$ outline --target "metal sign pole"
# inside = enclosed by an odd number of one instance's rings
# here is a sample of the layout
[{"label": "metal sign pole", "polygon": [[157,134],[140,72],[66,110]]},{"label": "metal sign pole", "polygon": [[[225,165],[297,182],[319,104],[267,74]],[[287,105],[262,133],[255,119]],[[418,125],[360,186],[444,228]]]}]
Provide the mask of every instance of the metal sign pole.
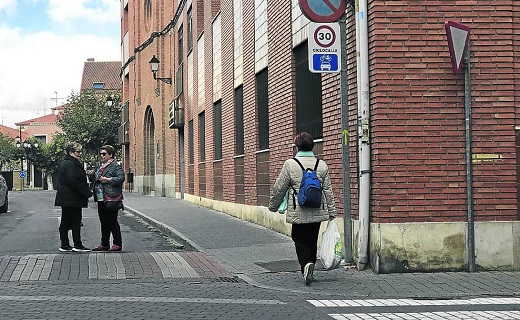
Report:
[{"label": "metal sign pole", "polygon": [[343,208],[344,230],[344,242],[345,262],[349,263],[353,262],[352,243],[352,231],[351,208],[350,162],[349,139],[350,138],[348,122],[348,91],[347,62],[346,39],[346,16],[345,14],[339,19],[341,38],[341,63],[340,74],[341,96],[341,115],[342,141],[343,193]]},{"label": "metal sign pole", "polygon": [[471,84],[470,77],[471,79],[470,60],[470,43],[468,39],[465,61],[466,64],[465,73],[465,120],[466,150],[466,173],[467,189],[466,187],[467,195],[467,213],[468,241],[467,245],[468,255],[468,268],[469,272],[475,272],[475,251],[474,228],[473,197],[472,174],[472,122],[471,99]]}]

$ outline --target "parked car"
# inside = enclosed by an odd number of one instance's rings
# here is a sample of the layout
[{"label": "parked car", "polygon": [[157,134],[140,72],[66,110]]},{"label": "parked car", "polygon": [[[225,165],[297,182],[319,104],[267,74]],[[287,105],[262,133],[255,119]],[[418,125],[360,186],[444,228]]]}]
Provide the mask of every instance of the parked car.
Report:
[{"label": "parked car", "polygon": [[8,211],[8,187],[5,179],[0,173],[0,213],[4,213]]}]

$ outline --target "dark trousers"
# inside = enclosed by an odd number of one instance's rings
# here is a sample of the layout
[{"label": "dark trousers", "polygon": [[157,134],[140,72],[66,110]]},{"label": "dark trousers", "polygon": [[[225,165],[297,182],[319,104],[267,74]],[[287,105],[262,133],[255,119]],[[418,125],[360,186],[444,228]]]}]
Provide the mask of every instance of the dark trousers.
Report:
[{"label": "dark trousers", "polygon": [[66,247],[70,245],[68,235],[68,231],[72,229],[72,236],[75,247],[82,247],[81,235],[82,213],[82,207],[62,207],[62,211],[61,220],[59,228],[60,238],[62,247]]},{"label": "dark trousers", "polygon": [[121,231],[120,226],[118,222],[118,210],[108,210],[102,200],[98,204],[98,212],[101,228],[101,246],[109,246],[110,242],[110,236],[112,233],[113,241],[114,245],[122,246],[122,242]]},{"label": "dark trousers", "polygon": [[295,247],[302,274],[304,270],[305,265],[310,262],[315,264],[317,257],[317,244],[320,226],[322,224],[318,221],[317,223],[299,224],[292,224],[292,229],[291,236],[295,244]]}]

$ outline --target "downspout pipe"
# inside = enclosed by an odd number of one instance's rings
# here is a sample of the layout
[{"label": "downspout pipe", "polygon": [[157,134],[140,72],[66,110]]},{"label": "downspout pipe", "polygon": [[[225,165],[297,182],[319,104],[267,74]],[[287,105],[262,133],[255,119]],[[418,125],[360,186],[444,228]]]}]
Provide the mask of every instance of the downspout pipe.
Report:
[{"label": "downspout pipe", "polygon": [[357,85],[358,105],[358,166],[359,218],[357,270],[363,270],[367,267],[369,260],[368,252],[369,240],[369,236],[370,188],[371,175],[370,158],[370,118],[369,81],[368,36],[368,29],[367,0],[356,0],[356,34],[358,87]]}]

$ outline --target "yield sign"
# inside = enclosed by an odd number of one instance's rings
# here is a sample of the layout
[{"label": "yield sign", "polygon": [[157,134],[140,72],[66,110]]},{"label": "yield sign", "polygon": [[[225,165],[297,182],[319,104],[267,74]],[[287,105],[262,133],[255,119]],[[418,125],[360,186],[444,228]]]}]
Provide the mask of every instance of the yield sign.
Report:
[{"label": "yield sign", "polygon": [[453,72],[458,75],[460,72],[462,62],[469,40],[470,28],[461,24],[449,20],[445,22],[445,28],[448,40],[448,44],[449,48]]}]

